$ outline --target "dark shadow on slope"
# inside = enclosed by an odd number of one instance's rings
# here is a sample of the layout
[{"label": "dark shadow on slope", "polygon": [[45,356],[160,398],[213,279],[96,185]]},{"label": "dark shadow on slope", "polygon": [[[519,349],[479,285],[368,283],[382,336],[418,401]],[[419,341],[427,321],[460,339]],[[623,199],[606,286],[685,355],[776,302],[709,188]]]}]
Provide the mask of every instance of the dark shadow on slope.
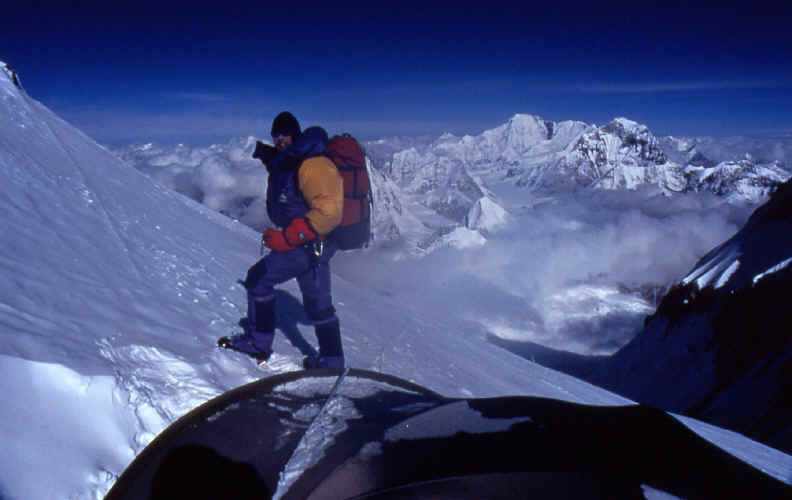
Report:
[{"label": "dark shadow on slope", "polygon": [[304,310],[302,303],[292,295],[282,290],[276,290],[276,327],[289,341],[289,342],[305,356],[315,356],[317,353],[313,346],[304,338],[297,325],[312,325]]},{"label": "dark shadow on slope", "polygon": [[586,379],[607,360],[609,356],[588,356],[550,348],[533,342],[505,340],[489,333],[486,338],[489,342],[517,355],[546,367],[566,373],[580,379]]}]

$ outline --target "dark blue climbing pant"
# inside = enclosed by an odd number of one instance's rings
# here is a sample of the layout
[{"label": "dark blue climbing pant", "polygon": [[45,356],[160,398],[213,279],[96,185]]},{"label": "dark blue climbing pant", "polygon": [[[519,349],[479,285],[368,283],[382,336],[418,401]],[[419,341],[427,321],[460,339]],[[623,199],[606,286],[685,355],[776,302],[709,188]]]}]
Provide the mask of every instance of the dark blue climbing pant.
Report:
[{"label": "dark blue climbing pant", "polygon": [[335,309],[332,304],[331,287],[331,277],[329,262],[337,250],[337,245],[332,242],[325,242],[321,256],[315,256],[311,245],[300,247],[287,252],[271,252],[248,270],[245,285],[248,295],[248,318],[250,327],[257,332],[273,332],[275,327],[274,300],[275,296],[274,287],[296,277],[303,298],[303,303],[307,316],[315,326],[321,350],[333,351],[324,354],[334,355],[341,352],[339,327]]}]

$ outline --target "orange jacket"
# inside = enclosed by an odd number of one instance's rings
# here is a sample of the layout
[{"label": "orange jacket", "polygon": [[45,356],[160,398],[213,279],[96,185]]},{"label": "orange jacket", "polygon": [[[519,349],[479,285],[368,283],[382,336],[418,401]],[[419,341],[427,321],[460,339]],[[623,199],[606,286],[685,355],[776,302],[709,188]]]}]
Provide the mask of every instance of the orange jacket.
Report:
[{"label": "orange jacket", "polygon": [[336,167],[329,158],[322,156],[315,156],[304,160],[298,170],[298,187],[309,208],[305,216],[314,230],[321,235],[326,235],[338,226],[342,220],[344,195],[343,180]]}]

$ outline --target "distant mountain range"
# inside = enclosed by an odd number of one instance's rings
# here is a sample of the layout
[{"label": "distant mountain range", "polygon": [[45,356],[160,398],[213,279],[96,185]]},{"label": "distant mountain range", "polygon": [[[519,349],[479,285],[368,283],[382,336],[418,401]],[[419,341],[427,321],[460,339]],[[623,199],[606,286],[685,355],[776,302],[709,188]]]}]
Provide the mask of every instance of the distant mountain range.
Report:
[{"label": "distant mountain range", "polygon": [[[455,227],[482,216],[480,199],[487,198],[491,201],[483,206],[495,212],[484,218],[499,219],[501,211],[508,210],[498,196],[503,187],[522,189],[536,197],[580,190],[656,189],[669,196],[681,193],[702,192],[711,193],[731,203],[758,204],[766,200],[770,190],[790,177],[787,161],[792,155],[792,139],[723,139],[723,148],[718,147],[718,140],[710,138],[655,137],[646,126],[624,118],[618,118],[600,127],[577,121],[551,122],[534,115],[518,114],[502,125],[475,136],[457,137],[447,133],[433,141],[398,139],[373,141],[365,144],[374,168],[392,181],[388,198],[404,200],[398,212],[420,205],[440,216],[442,220],[431,223],[435,232],[419,240],[418,247],[431,248]],[[410,232],[411,228],[400,226],[391,215],[393,208],[379,199],[380,222],[388,229],[376,231],[392,239]],[[746,152],[737,153],[740,144],[746,146]]]},{"label": "distant mountain range", "polygon": [[[399,138],[365,142],[373,178],[375,199],[374,226],[376,244],[386,244],[406,239],[419,251],[435,247],[439,239],[471,220],[500,220],[509,209],[498,196],[503,187],[520,189],[537,197],[579,190],[656,189],[667,195],[696,192],[712,193],[731,203],[758,204],[766,200],[771,189],[791,177],[787,160],[792,154],[792,138],[767,139],[733,138],[729,139],[656,137],[646,126],[622,117],[600,126],[574,121],[552,122],[533,115],[517,114],[504,124],[475,136],[443,135],[434,140]],[[125,161],[174,189],[259,229],[270,224],[262,207],[266,175],[249,156],[254,138],[235,139],[227,144],[194,149],[185,146],[165,147],[150,144],[129,146],[115,151]]]},{"label": "distant mountain range", "polygon": [[476,136],[456,137],[446,134],[430,144],[415,146],[388,154],[381,153],[390,146],[384,140],[368,144],[368,149],[376,151],[374,166],[388,174],[404,193],[422,195],[425,205],[456,221],[462,221],[477,200],[498,183],[510,183],[534,192],[548,193],[584,189],[634,189],[654,185],[667,194],[690,192],[711,192],[732,202],[758,203],[765,199],[770,189],[790,177],[783,161],[758,159],[748,154],[722,161],[712,159],[702,152],[698,144],[712,144],[702,140],[655,137],[646,126],[624,118],[618,118],[600,127],[573,121],[554,123],[532,115],[516,115],[505,124]]}]

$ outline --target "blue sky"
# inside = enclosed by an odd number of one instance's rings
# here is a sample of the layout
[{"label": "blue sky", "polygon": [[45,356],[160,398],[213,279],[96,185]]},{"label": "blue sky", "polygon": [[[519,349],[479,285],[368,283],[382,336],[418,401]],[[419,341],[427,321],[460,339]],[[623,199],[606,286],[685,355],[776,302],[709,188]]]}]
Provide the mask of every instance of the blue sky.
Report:
[{"label": "blue sky", "polygon": [[67,6],[31,1],[6,5],[0,23],[0,58],[17,71],[27,92],[103,144],[117,145],[150,140],[163,143],[183,142],[198,145],[246,135],[267,136],[272,118],[281,110],[291,110],[305,126],[319,123],[332,133],[348,131],[366,140],[396,135],[475,134],[500,124],[516,113],[536,114],[553,121],[578,120],[599,125],[621,115],[646,124],[659,135],[768,135],[792,132],[792,44],[788,35],[792,7],[772,7],[756,1],[742,7],[686,7],[681,2],[585,3],[544,2],[552,6],[496,7],[400,2],[397,7],[318,7],[303,3],[289,9],[218,2],[209,5],[168,2],[138,4],[77,2]]}]

